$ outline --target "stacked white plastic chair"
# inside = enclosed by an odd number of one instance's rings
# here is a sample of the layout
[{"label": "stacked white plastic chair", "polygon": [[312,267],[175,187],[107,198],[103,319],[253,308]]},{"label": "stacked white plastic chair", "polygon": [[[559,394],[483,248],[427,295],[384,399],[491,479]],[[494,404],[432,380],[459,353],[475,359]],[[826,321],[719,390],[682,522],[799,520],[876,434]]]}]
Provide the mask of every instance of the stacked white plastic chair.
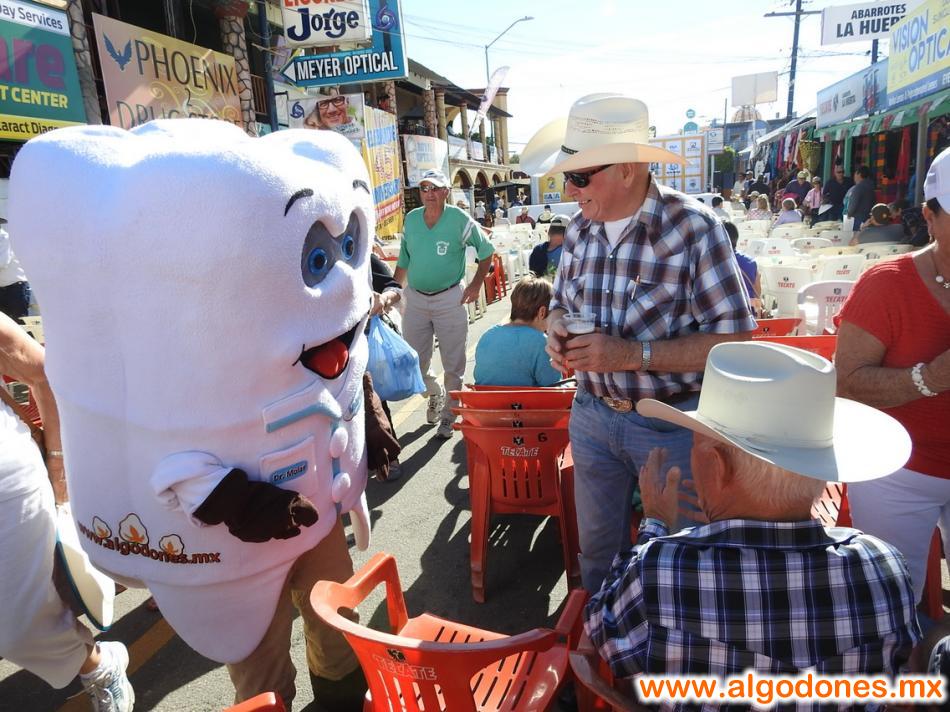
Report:
[{"label": "stacked white plastic chair", "polygon": [[761,276],[763,302],[767,308],[774,309],[773,316],[782,317],[792,317],[798,315],[798,291],[813,281],[813,274],[810,268],[795,263],[787,264],[765,264],[760,263],[759,268]]},{"label": "stacked white plastic chair", "polygon": [[826,239],[818,237],[801,237],[791,240],[792,248],[798,252],[809,253],[820,248],[832,246],[830,241]]},{"label": "stacked white plastic chair", "polygon": [[797,296],[798,315],[801,319],[798,329],[799,335],[822,335],[826,330],[835,331],[832,318],[842,307],[853,285],[853,281],[833,280],[823,280],[806,285],[799,290]]}]

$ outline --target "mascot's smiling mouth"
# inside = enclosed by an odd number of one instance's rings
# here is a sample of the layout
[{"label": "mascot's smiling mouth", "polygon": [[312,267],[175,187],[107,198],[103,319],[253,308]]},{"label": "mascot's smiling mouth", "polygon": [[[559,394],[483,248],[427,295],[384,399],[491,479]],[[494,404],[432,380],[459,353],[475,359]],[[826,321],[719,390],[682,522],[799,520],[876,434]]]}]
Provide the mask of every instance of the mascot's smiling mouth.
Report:
[{"label": "mascot's smiling mouth", "polygon": [[303,346],[300,355],[293,365],[300,363],[309,370],[326,379],[334,379],[340,376],[345,370],[349,361],[349,349],[357,331],[363,323],[361,319],[348,331],[323,344],[309,348]]}]

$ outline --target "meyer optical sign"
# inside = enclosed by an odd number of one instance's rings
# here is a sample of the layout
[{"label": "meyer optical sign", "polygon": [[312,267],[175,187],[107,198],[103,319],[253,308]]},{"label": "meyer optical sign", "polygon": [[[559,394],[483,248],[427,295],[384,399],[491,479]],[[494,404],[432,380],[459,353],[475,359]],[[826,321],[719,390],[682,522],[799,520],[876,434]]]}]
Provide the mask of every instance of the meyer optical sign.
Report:
[{"label": "meyer optical sign", "polygon": [[288,45],[298,47],[332,46],[347,43],[358,43],[368,41],[372,34],[372,25],[367,0],[281,0],[281,6],[285,37]]},{"label": "meyer optical sign", "polygon": [[893,25],[897,23],[909,10],[919,4],[920,0],[910,0],[906,2],[876,2],[827,7],[822,10],[822,45],[881,39],[887,38]]},{"label": "meyer optical sign", "polygon": [[[300,54],[294,57],[282,68],[281,73],[289,82],[300,87],[312,87],[381,81],[391,79],[401,79],[409,76],[399,4],[396,0],[369,0],[369,16],[371,20],[371,42],[356,48],[328,52],[321,54]],[[331,3],[335,9],[344,3]],[[280,0],[284,2],[293,2],[296,0]],[[315,0],[310,0],[312,6]]]}]

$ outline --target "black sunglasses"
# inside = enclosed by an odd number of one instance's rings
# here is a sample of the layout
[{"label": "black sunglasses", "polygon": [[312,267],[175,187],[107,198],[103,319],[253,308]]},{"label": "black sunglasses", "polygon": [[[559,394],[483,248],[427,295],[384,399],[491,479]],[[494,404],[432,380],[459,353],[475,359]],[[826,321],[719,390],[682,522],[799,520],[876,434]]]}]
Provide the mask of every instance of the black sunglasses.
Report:
[{"label": "black sunglasses", "polygon": [[564,172],[564,177],[578,188],[584,188],[588,186],[592,176],[610,167],[613,164],[609,164],[584,172]]}]

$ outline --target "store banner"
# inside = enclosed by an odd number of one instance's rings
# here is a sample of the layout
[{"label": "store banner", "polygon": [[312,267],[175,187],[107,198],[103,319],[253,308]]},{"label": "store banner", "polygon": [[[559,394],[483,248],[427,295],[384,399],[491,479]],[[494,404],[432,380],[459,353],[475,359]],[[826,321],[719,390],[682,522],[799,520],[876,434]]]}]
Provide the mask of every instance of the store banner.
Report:
[{"label": "store banner", "polygon": [[541,201],[535,200],[535,202],[540,202],[543,204],[549,204],[565,202],[566,197],[564,173],[547,173],[539,179],[539,185],[541,192]]},{"label": "store banner", "polygon": [[305,47],[328,46],[368,41],[372,34],[372,27],[367,0],[334,0],[333,5],[323,4],[309,0],[281,0],[281,10],[285,36],[289,45]]},{"label": "store banner", "polygon": [[368,169],[372,185],[376,212],[376,235],[382,238],[392,237],[402,232],[403,222],[403,192],[400,171],[399,140],[395,116],[387,112],[366,106],[364,110],[364,119],[366,134],[363,144],[363,157]]},{"label": "store banner", "polygon": [[918,2],[869,2],[857,4],[825,7],[822,11],[822,23],[821,44],[825,45],[861,41],[866,42],[878,39],[887,39],[892,27]]},{"label": "store banner", "polygon": [[889,47],[889,65],[887,83],[887,100],[889,109],[920,99],[945,88],[950,84],[950,0],[928,0],[908,13],[891,31]]},{"label": "store banner", "polygon": [[351,50],[294,56],[281,70],[281,74],[293,84],[300,87],[337,85],[407,78],[408,74],[408,64],[406,55],[400,4],[395,0],[369,0],[369,10],[372,26],[372,42],[370,46]]},{"label": "store banner", "polygon": [[887,104],[887,90],[888,60],[885,59],[819,91],[817,97],[817,112],[816,127],[820,128],[871,114],[885,108]]},{"label": "store banner", "polygon": [[407,171],[406,181],[407,187],[417,187],[422,175],[429,170],[441,170],[445,175],[449,176],[448,153],[448,143],[436,137],[412,135],[404,135],[403,140]]},{"label": "store banner", "polygon": [[93,23],[111,125],[128,129],[154,119],[198,117],[222,119],[243,127],[235,59],[231,56],[93,13]]},{"label": "store banner", "polygon": [[344,94],[334,93],[330,95],[289,100],[289,128],[330,129],[342,134],[359,146],[361,140],[365,137],[364,114],[364,94]]},{"label": "store banner", "polygon": [[12,0],[0,0],[0,140],[24,141],[52,129],[87,122],[74,57],[67,14],[51,8]]}]

